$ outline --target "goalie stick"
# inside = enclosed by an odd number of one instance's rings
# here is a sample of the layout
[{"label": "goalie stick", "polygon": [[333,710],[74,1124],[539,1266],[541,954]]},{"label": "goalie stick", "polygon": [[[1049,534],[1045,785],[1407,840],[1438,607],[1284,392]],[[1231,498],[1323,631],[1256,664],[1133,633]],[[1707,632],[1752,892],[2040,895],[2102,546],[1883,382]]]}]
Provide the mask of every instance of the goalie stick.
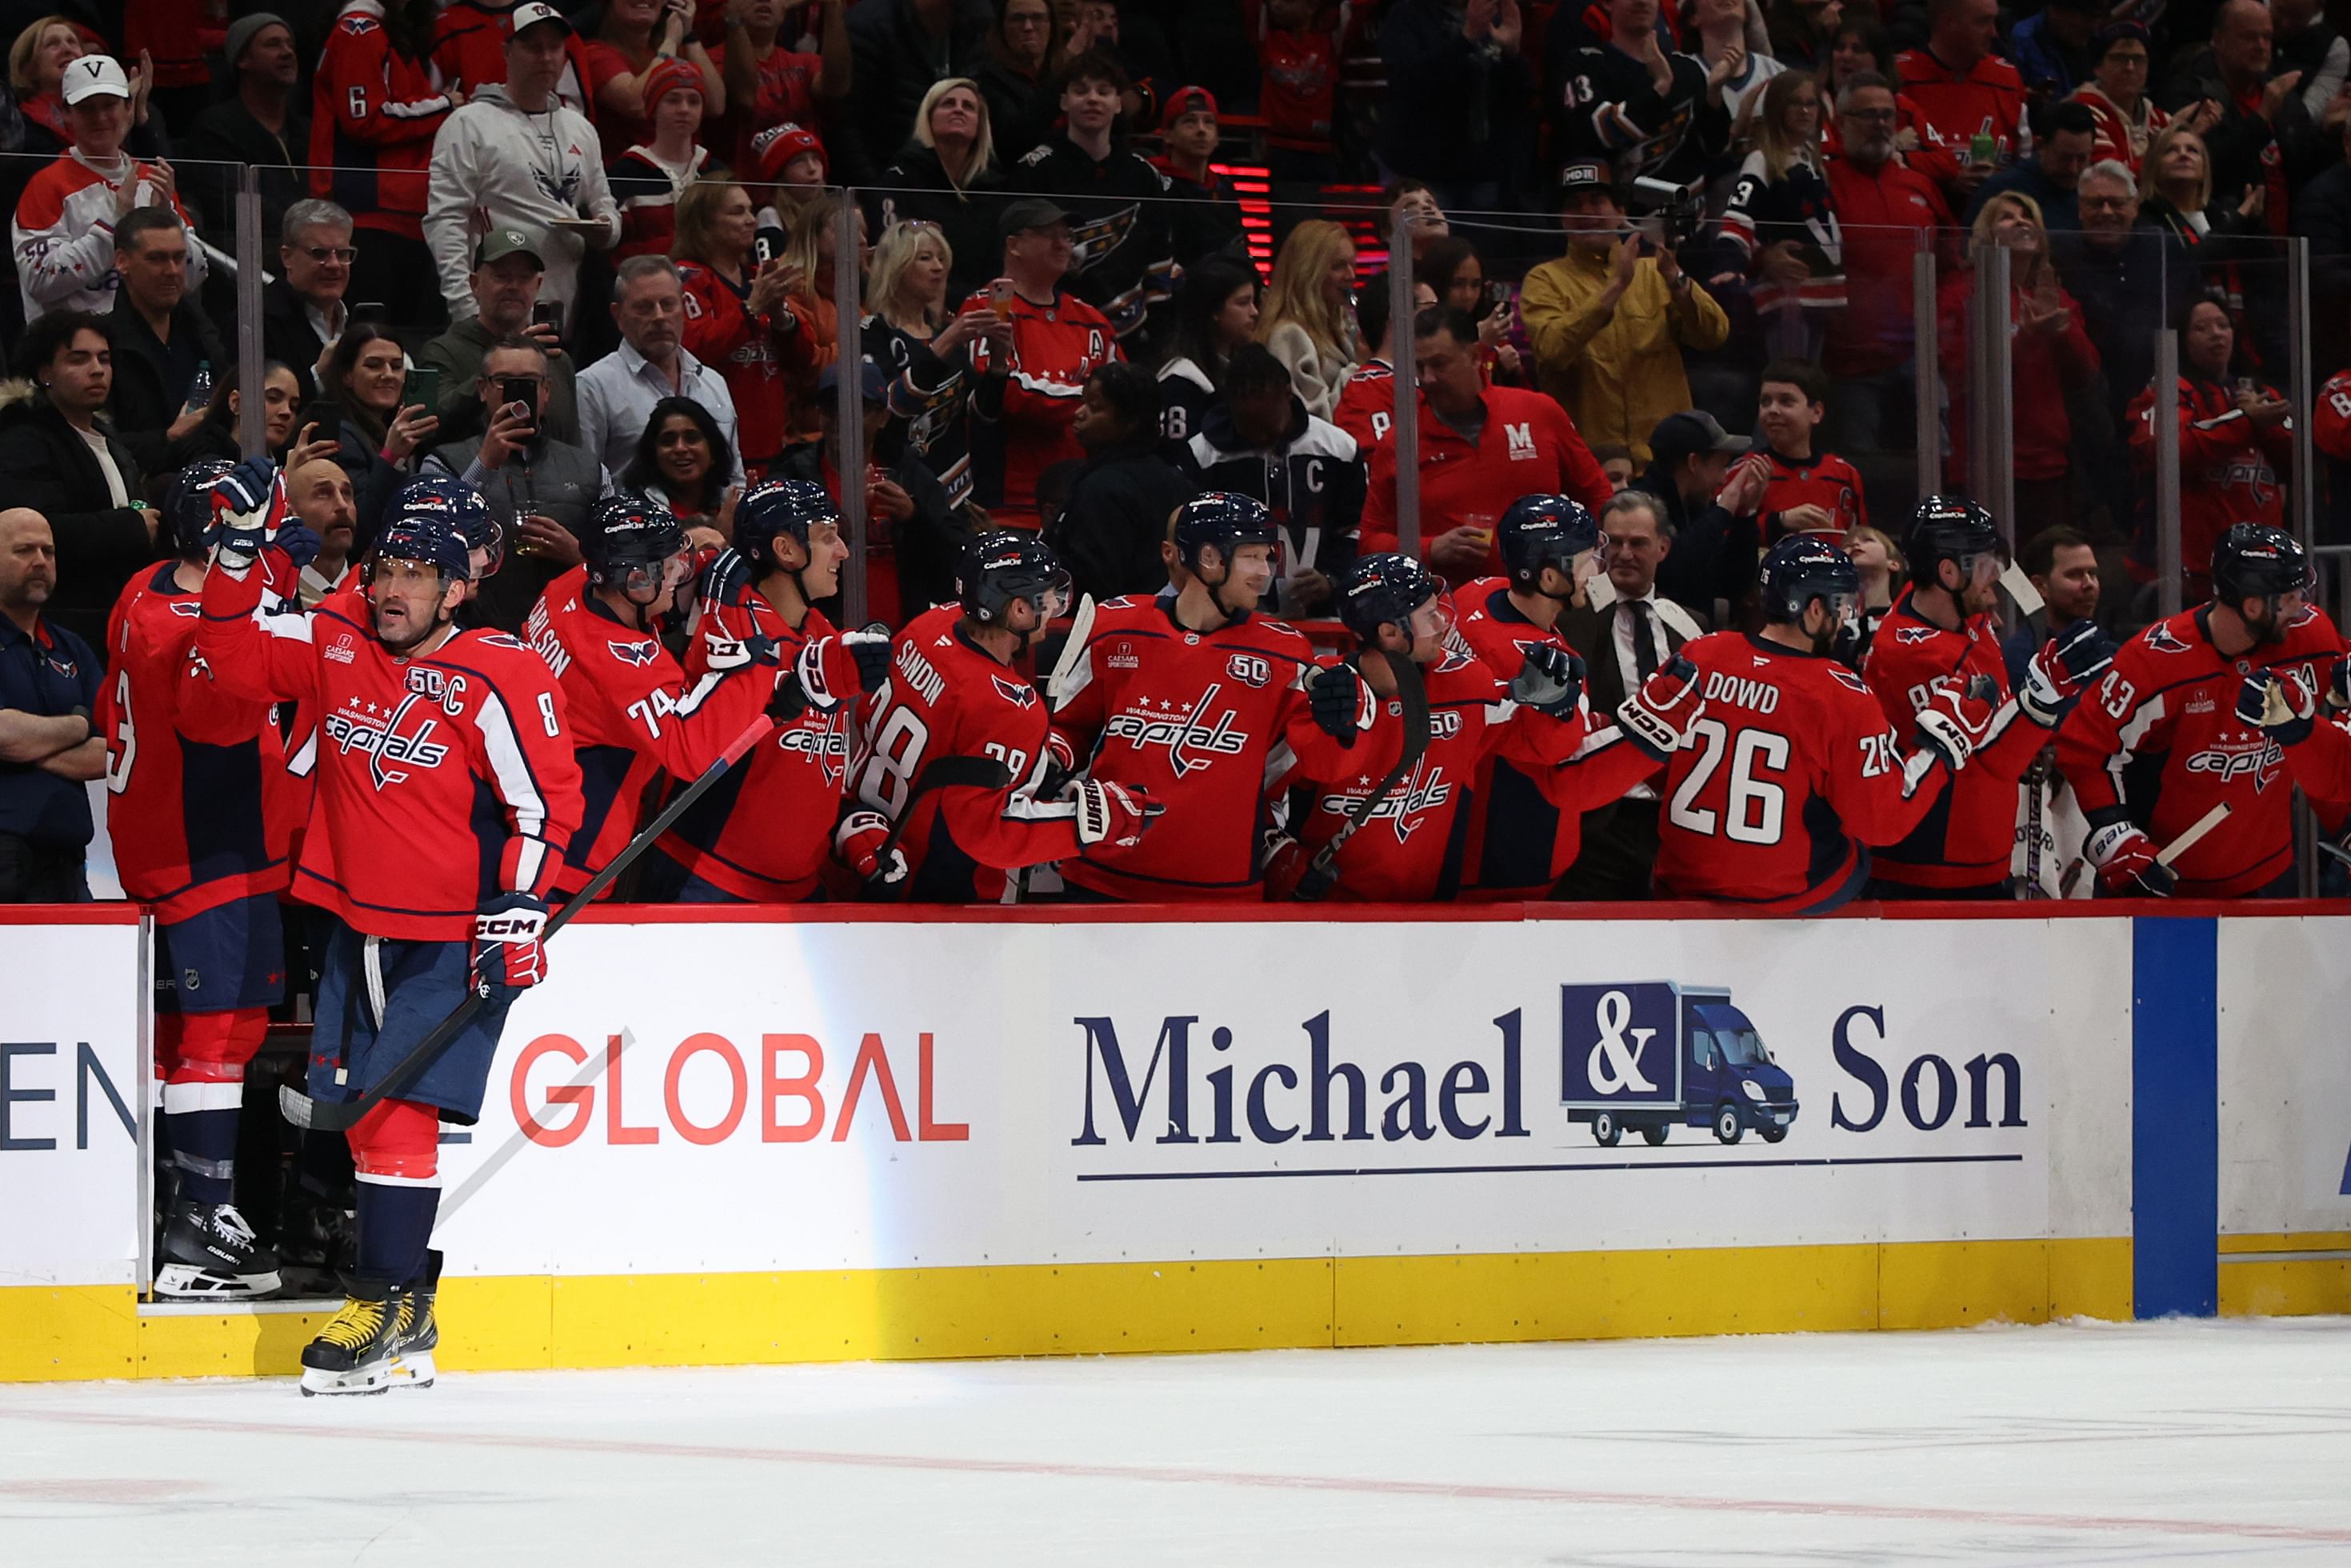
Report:
[{"label": "goalie stick", "polygon": [[[290,1084],[280,1086],[279,1103],[286,1119],[298,1127],[329,1132],[346,1131],[423,1068],[465,1027],[487,999],[486,989],[477,983],[463,1001],[357,1099],[344,1102],[317,1102]],[[775,719],[763,713],[629,842],[579,893],[550,916],[538,939],[544,945],[577,915],[583,912],[737,761],[776,728]]]},{"label": "goalie stick", "polygon": [[1320,901],[1336,884],[1339,875],[1335,863],[1338,853],[1420,761],[1430,742],[1430,721],[1425,687],[1418,665],[1400,656],[1391,656],[1385,661],[1395,681],[1404,730],[1403,752],[1395,768],[1384,778],[1377,788],[1356,805],[1332,838],[1317,851],[1293,889],[1293,899],[1302,902]]}]

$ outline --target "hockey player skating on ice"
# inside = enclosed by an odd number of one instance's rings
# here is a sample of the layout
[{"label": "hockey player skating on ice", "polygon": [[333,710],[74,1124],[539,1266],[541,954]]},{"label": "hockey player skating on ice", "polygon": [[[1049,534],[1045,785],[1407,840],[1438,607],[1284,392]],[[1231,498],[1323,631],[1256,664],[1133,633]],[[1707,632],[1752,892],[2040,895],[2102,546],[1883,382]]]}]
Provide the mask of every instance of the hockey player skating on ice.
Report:
[{"label": "hockey player skating on ice", "polygon": [[545,894],[581,813],[580,781],[555,678],[537,654],[513,638],[453,625],[471,568],[467,546],[441,513],[390,516],[371,553],[364,588],[325,600],[310,616],[260,615],[260,558],[277,490],[268,464],[256,459],[221,482],[226,513],[204,591],[197,649],[225,688],[252,698],[311,699],[320,716],[319,781],[294,892],[328,914],[308,1082],[313,1099],[355,1100],[478,986],[487,999],[462,1031],[349,1131],[358,1177],[357,1262],[344,1306],[303,1352],[305,1393],[364,1393],[431,1381],[438,1259],[428,1248],[437,1206],[437,1123],[475,1120],[500,1029],[514,995],[544,977]]},{"label": "hockey player skating on ice", "polygon": [[810,480],[762,483],[742,497],[736,509],[732,547],[704,571],[697,621],[684,660],[692,680],[767,663],[787,671],[769,712],[778,718],[778,730],[688,809],[651,853],[640,894],[647,902],[794,903],[819,895],[848,771],[851,716],[858,698],[877,690],[886,677],[893,644],[884,631],[840,633],[814,604],[835,595],[849,552],[836,504],[823,486]]},{"label": "hockey player skating on ice", "polygon": [[1765,553],[1759,574],[1765,627],[1761,633],[1721,632],[1693,640],[1682,649],[1707,708],[1668,765],[1655,880],[1661,896],[1720,900],[1785,914],[1819,914],[1852,898],[1868,877],[1868,847],[1898,842],[1935,807],[1991,716],[1988,705],[1950,685],[1938,691],[1915,716],[1908,753],[1862,679],[1836,655],[1857,638],[1858,574],[1846,554],[1817,535],[1787,536]]},{"label": "hockey player skating on ice", "polygon": [[[2312,581],[2308,552],[2286,532],[2265,525],[2241,522],[2223,532],[2211,561],[2213,600],[2149,625],[2123,646],[2103,680],[2084,697],[2058,732],[2058,761],[2092,825],[2085,852],[2106,894],[2150,894],[2220,898],[2286,894],[2293,883],[2291,789],[2275,788],[2283,762],[2273,738],[2238,713],[2243,680],[2268,672],[2297,677],[2305,689],[2320,688],[2346,648],[2340,631],[2305,598]],[[2222,804],[2228,814],[2168,865],[2158,859],[2162,851]]]},{"label": "hockey player skating on ice", "polygon": [[[1070,604],[1070,579],[1036,535],[997,529],[978,536],[966,549],[960,571],[961,604],[937,607],[913,620],[895,641],[890,676],[863,716],[864,738],[852,767],[852,790],[835,838],[838,855],[866,883],[925,903],[1008,902],[1011,873],[1043,862],[1073,859],[1098,845],[1128,849],[1142,837],[1162,808],[1143,788],[1082,778],[1048,793],[1049,716],[1044,700],[1013,664]],[[928,770],[940,763],[994,765],[992,780],[945,782]]]},{"label": "hockey player skating on ice", "polygon": [[1907,545],[1912,582],[1895,601],[1872,640],[1862,673],[1888,722],[1901,727],[1947,687],[1973,688],[1995,709],[1963,773],[1952,780],[1946,799],[1898,842],[1872,854],[1872,895],[1883,898],[1992,898],[2003,895],[2016,835],[2019,784],[2074,696],[2112,664],[2115,645],[2095,622],[2084,620],[2064,628],[2029,661],[2022,691],[2011,694],[1992,611],[2001,566],[1998,528],[1990,512],[1969,499],[1931,497],[1917,504]]},{"label": "hockey player skating on ice", "polygon": [[1259,898],[1270,787],[1283,774],[1326,779],[1357,769],[1349,754],[1371,716],[1353,668],[1319,663],[1304,634],[1255,611],[1273,582],[1281,532],[1264,505],[1250,497],[1211,491],[1178,507],[1164,546],[1173,589],[1155,597],[1115,598],[1099,606],[1084,644],[1067,653],[1055,680],[1055,761],[1069,773],[1084,768],[1142,785],[1167,809],[1146,840],[1127,849],[1102,846],[1061,868],[1072,896],[1147,900]]},{"label": "hockey player skating on ice", "polygon": [[[291,877],[287,853],[298,802],[269,701],[228,691],[195,651],[199,604],[214,529],[213,486],[232,466],[214,458],[184,468],[167,495],[159,540],[175,558],[140,573],[126,586],[110,618],[107,654],[110,669],[98,719],[108,744],[109,829],[125,892],[153,907],[156,925],[156,1071],[163,1082],[160,1137],[174,1183],[154,1286],[159,1297],[183,1300],[252,1299],[278,1289],[277,1263],[234,1205],[234,1166],[246,1067],[266,1034],[267,1009],[284,995],[284,950],[277,895]],[[316,538],[290,521],[271,538],[265,570],[288,595],[298,567],[280,544],[303,553],[294,536]]]}]

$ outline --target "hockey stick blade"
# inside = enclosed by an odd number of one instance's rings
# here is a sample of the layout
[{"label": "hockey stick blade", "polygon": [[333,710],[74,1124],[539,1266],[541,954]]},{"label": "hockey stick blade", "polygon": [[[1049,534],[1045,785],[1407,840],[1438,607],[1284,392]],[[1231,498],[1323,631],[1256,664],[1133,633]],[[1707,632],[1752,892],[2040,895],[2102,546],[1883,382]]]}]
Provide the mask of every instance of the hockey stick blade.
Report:
[{"label": "hockey stick blade", "polygon": [[[280,1105],[287,1120],[299,1127],[331,1132],[347,1130],[412,1078],[465,1029],[487,998],[475,988],[369,1089],[350,1102],[317,1102],[289,1085],[280,1087]],[[550,916],[538,940],[544,945],[577,915],[585,912],[622,873],[744,756],[775,730],[775,719],[763,714],[740,733],[714,761],[624,846],[584,887]]]},{"label": "hockey stick blade", "polygon": [[[1012,781],[1008,768],[998,758],[948,755],[932,759],[922,770],[877,854],[877,865],[886,867],[896,852],[918,801],[934,789],[949,787],[967,787],[992,789],[1003,789]],[[866,898],[886,902],[895,898],[904,886],[885,882],[878,872],[865,883]]]},{"label": "hockey stick blade", "polygon": [[2351,852],[2331,841],[2320,839],[2315,841],[2317,849],[2338,862],[2351,866]]},{"label": "hockey stick blade", "polygon": [[1066,696],[1070,683],[1085,654],[1096,612],[1095,601],[1091,594],[1081,596],[1073,616],[1071,626],[1059,661],[1047,684],[1047,697],[1056,706]]},{"label": "hockey stick blade", "polygon": [[1293,900],[1312,903],[1324,897],[1337,883],[1336,858],[1346,843],[1419,763],[1430,742],[1430,723],[1425,687],[1418,666],[1407,660],[1392,657],[1385,661],[1395,679],[1404,733],[1403,750],[1397,763],[1370,795],[1360,800],[1331,840],[1317,851],[1293,890]]}]

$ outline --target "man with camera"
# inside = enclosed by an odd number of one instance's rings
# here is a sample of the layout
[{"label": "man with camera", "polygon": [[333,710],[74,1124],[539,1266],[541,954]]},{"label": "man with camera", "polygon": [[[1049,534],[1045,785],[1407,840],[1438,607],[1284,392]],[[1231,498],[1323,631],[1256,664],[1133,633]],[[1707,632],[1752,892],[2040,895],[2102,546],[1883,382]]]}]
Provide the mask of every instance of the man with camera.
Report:
[{"label": "man with camera", "polygon": [[474,392],[491,416],[483,435],[438,446],[426,460],[423,472],[455,477],[479,489],[501,531],[505,559],[482,583],[472,608],[478,625],[516,632],[548,584],[582,560],[580,541],[586,534],[591,507],[611,484],[598,458],[583,447],[554,439],[544,431],[550,393],[548,355],[537,338],[518,335],[498,340],[485,355]]},{"label": "man with camera", "polygon": [[1718,349],[1728,339],[1729,320],[1720,306],[1684,271],[1674,253],[1676,204],[1668,204],[1650,233],[1629,223],[1607,165],[1596,160],[1567,163],[1560,177],[1561,222],[1569,240],[1565,256],[1530,271],[1521,288],[1520,313],[1534,350],[1539,386],[1566,407],[1588,444],[1625,447],[1640,468],[1651,462],[1650,434],[1665,416],[1692,405],[1680,350]]}]

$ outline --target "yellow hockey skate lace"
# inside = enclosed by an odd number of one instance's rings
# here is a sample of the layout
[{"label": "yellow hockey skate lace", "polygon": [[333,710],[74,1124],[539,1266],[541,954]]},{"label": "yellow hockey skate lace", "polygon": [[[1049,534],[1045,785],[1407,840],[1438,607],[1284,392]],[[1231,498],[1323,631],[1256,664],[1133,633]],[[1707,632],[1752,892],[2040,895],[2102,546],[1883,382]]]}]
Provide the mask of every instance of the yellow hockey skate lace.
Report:
[{"label": "yellow hockey skate lace", "polygon": [[381,1301],[351,1298],[329,1322],[321,1329],[318,1338],[346,1349],[356,1350],[367,1344],[378,1333],[384,1320],[385,1304]]}]

